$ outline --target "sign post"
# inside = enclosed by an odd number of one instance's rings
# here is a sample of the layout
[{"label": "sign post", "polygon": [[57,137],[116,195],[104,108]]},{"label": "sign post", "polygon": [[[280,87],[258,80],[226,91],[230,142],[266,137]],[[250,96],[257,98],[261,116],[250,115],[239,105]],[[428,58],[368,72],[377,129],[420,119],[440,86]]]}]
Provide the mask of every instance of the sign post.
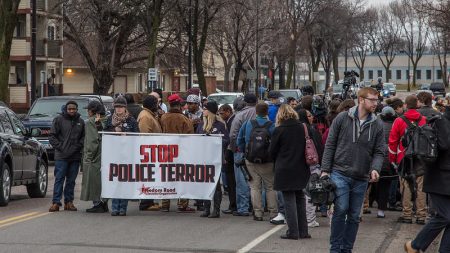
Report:
[{"label": "sign post", "polygon": [[148,92],[150,92],[157,88],[158,72],[157,68],[149,68],[148,71],[148,87],[147,85]]}]

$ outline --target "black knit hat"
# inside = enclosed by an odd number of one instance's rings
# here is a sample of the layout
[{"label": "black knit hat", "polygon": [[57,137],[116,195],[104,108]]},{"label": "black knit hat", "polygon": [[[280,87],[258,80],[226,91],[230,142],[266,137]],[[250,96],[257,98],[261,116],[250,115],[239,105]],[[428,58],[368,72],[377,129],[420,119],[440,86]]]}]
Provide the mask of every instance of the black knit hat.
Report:
[{"label": "black knit hat", "polygon": [[114,101],[113,105],[115,106],[113,107],[127,107],[127,103],[126,99],[122,96],[118,96]]},{"label": "black knit hat", "polygon": [[158,107],[158,100],[155,96],[149,95],[150,96],[146,96],[143,101],[143,107],[151,111],[157,111]]},{"label": "black knit hat", "polygon": [[209,111],[214,114],[217,114],[218,109],[218,105],[217,102],[213,101],[208,101],[205,106],[205,108]]},{"label": "black knit hat", "polygon": [[245,93],[244,100],[245,102],[249,104],[256,104],[258,99],[257,98],[255,94],[253,93],[247,93],[246,95]]},{"label": "black knit hat", "polygon": [[78,105],[77,102],[73,100],[69,100],[66,104],[66,108],[69,104],[75,105],[78,109]]}]

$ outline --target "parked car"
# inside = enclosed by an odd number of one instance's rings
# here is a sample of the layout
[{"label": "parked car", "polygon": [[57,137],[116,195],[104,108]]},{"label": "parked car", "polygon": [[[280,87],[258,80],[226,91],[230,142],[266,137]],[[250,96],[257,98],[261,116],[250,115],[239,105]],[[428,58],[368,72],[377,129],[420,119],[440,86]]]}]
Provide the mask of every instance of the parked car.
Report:
[{"label": "parked car", "polygon": [[113,106],[114,98],[113,98],[110,96],[101,95],[89,94],[84,94],[79,96],[86,97],[94,97],[100,99],[103,104],[104,105],[107,112],[113,110],[114,108]]},{"label": "parked car", "polygon": [[430,88],[431,91],[433,92],[434,96],[445,96],[445,87],[443,83],[441,82],[433,82],[435,83],[431,83]]},{"label": "parked car", "polygon": [[76,101],[78,105],[78,112],[85,121],[88,117],[86,109],[82,109],[86,107],[91,100],[97,100],[102,101],[95,97],[69,96],[52,96],[50,97],[43,97],[36,100],[33,104],[28,113],[22,121],[25,126],[28,130],[33,128],[37,128],[41,129],[40,134],[37,138],[44,146],[46,149],[50,160],[54,160],[54,150],[50,143],[48,139],[53,120],[56,116],[60,114],[64,105],[65,105],[67,101],[72,100]]},{"label": "parked car", "polygon": [[422,84],[421,85],[419,88],[419,90],[430,90],[430,84],[426,83]]},{"label": "parked car", "polygon": [[393,83],[384,83],[383,85],[383,89],[386,90],[388,90],[390,95],[395,96],[396,96],[396,85]]},{"label": "parked car", "polygon": [[48,157],[45,149],[42,144],[33,137],[39,135],[40,129],[27,130],[15,113],[6,107],[0,105],[0,198],[0,206],[5,206],[10,202],[11,186],[25,185],[27,190],[28,195],[32,198],[42,198],[46,196],[48,183]]},{"label": "parked car", "polygon": [[302,96],[302,91],[301,93],[300,89],[283,89],[278,91],[286,98],[290,97],[294,97],[296,100],[300,100]]},{"label": "parked car", "polygon": [[244,96],[244,94],[243,93],[227,92],[222,92],[218,93],[214,93],[209,95],[207,99],[209,100],[207,101],[215,101],[219,106],[219,107],[223,105],[223,104],[227,104],[231,106],[233,109],[233,103],[236,98]]}]

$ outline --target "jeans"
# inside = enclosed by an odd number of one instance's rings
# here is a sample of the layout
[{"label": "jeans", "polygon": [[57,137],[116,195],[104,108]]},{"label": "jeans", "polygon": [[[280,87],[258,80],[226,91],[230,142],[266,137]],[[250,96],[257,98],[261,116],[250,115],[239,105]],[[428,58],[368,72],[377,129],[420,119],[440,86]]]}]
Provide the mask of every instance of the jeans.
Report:
[{"label": "jeans", "polygon": [[357,235],[360,219],[359,221],[360,214],[364,199],[364,196],[369,182],[365,180],[356,180],[346,176],[337,171],[333,171],[331,174],[331,179],[336,185],[336,198],[334,201],[334,211],[331,226],[330,245],[331,243],[330,253],[336,253],[351,252]]},{"label": "jeans", "polygon": [[278,210],[278,213],[280,213],[284,215],[285,215],[285,206],[282,192],[281,191],[277,191]]},{"label": "jeans", "polygon": [[[249,212],[250,190],[249,185],[245,178],[243,173],[240,167],[235,164],[234,163],[234,168],[236,183],[236,196],[237,212],[241,213],[245,213],[245,214]],[[236,152],[234,155],[234,162],[242,160],[243,156],[243,153]]]},{"label": "jeans", "polygon": [[126,199],[112,199],[112,207],[111,205],[112,212],[122,212],[126,213],[128,204],[128,200]]},{"label": "jeans", "polygon": [[412,247],[417,250],[425,251],[437,236],[444,230],[440,244],[439,253],[450,252],[450,196],[446,196],[434,194],[430,194],[430,197],[433,203],[433,206],[437,214],[433,216],[426,225],[425,225],[412,242]]},{"label": "jeans", "polygon": [[53,198],[52,203],[56,204],[61,205],[61,199],[64,191],[64,203],[73,202],[74,198],[74,191],[76,178],[77,178],[80,161],[74,161],[56,160],[55,163],[55,167],[54,172],[55,180],[53,194]]}]

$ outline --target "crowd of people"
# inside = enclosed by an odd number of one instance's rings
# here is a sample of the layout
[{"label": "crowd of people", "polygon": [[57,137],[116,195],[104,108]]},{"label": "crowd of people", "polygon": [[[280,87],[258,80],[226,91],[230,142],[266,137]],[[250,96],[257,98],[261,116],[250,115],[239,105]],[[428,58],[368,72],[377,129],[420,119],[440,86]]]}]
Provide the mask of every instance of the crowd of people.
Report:
[{"label": "crowd of people", "polygon": [[[222,134],[222,158],[222,180],[217,185],[212,201],[177,199],[177,212],[191,212],[201,211],[200,217],[218,218],[223,214],[238,216],[252,216],[255,221],[267,220],[274,225],[287,224],[288,229],[280,238],[297,240],[311,237],[307,229],[320,226],[316,219],[316,212],[325,217],[329,216],[331,221],[330,252],[351,252],[354,244],[363,214],[370,213],[370,208],[376,202],[378,218],[386,218],[386,210],[403,212],[397,222],[425,225],[415,239],[405,244],[405,252],[423,252],[443,229],[440,252],[450,252],[450,105],[438,99],[433,107],[431,94],[425,92],[407,96],[404,101],[396,97],[385,100],[380,113],[376,113],[380,107],[377,90],[368,87],[359,89],[356,103],[353,99],[344,100],[334,99],[327,104],[321,96],[303,96],[299,102],[292,98],[282,99],[278,91],[269,91],[270,101],[262,101],[254,94],[249,93],[236,99],[232,106],[226,104],[221,106],[213,101],[203,101],[197,94],[191,94],[184,99],[179,94],[172,94],[167,98],[169,109],[162,102],[162,94],[153,92],[144,98],[141,106],[136,104],[131,95],[119,96],[114,99],[114,109],[108,117],[100,101],[91,101],[87,107],[89,118],[85,121],[81,120],[76,101],[68,101],[61,114],[54,120],[50,135],[50,143],[55,149],[55,187],[50,212],[59,211],[64,194],[64,210],[77,211],[74,203],[74,189],[80,163],[83,169],[81,200],[93,202],[93,206],[85,211],[92,213],[109,212],[108,199],[101,199],[101,131],[186,134]],[[405,140],[409,132],[426,125],[435,131],[438,154],[433,164],[422,164],[420,174],[408,153],[409,147]],[[311,195],[305,193],[311,175],[331,180],[335,186],[333,205],[314,206],[310,202]],[[139,210],[170,212],[170,200],[148,200],[140,200]],[[112,199],[111,216],[126,216],[128,200]],[[230,200],[228,206],[221,211],[222,197],[226,194]]]}]

